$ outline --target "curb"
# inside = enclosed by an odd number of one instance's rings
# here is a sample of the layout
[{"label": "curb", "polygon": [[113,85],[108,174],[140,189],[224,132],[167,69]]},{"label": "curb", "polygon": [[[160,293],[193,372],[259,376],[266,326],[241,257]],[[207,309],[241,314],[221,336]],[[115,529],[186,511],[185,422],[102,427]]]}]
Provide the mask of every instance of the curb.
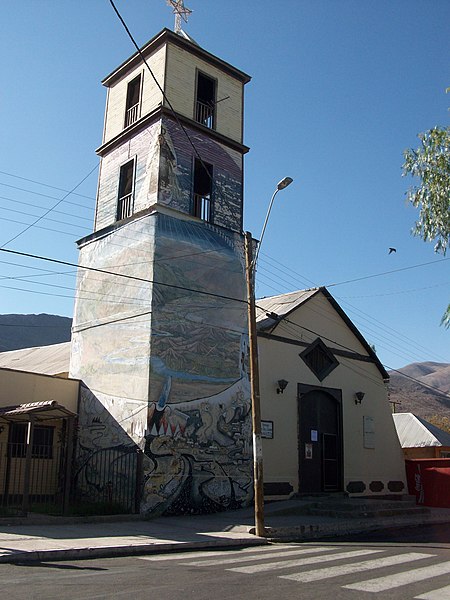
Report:
[{"label": "curb", "polygon": [[245,547],[265,545],[270,543],[268,538],[252,538],[231,539],[217,539],[217,541],[164,543],[156,543],[116,546],[102,546],[78,548],[20,551],[14,551],[9,554],[0,554],[0,564],[10,563],[39,562],[71,560],[82,560],[100,558],[125,557],[130,556],[182,552],[210,548]]}]

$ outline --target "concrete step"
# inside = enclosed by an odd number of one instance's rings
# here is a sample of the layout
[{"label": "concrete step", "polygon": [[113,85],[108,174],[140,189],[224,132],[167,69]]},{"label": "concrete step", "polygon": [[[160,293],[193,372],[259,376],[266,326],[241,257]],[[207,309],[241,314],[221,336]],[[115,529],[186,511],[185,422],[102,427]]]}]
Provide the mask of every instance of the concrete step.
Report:
[{"label": "concrete step", "polygon": [[320,508],[311,507],[308,511],[308,514],[312,516],[319,516],[330,517],[338,519],[349,519],[370,518],[374,519],[384,517],[401,517],[407,515],[417,515],[426,514],[430,512],[427,507],[417,506],[408,506],[410,507],[388,508],[374,507],[366,510],[346,508],[342,507],[338,510],[329,509],[324,507]]}]

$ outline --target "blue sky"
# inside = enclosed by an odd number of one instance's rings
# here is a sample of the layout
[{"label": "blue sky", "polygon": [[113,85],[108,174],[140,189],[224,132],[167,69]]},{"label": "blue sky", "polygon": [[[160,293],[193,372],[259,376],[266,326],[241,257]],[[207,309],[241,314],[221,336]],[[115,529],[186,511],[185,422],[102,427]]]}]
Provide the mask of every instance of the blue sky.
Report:
[{"label": "blue sky", "polygon": [[[443,0],[376,0],[247,0],[185,0],[193,13],[185,29],[201,46],[250,74],[253,80],[246,86],[245,143],[252,148],[245,160],[245,229],[259,237],[270,197],[278,181],[288,174],[295,182],[277,196],[260,253],[257,292],[260,297],[325,284],[378,353],[385,366],[396,368],[418,361],[450,362],[450,333],[438,324],[450,297],[450,259],[434,254],[432,245],[410,235],[417,211],[405,203],[405,192],[412,181],[401,176],[402,150],[418,145],[417,132],[448,123],[448,74],[450,2]],[[106,92],[99,81],[135,51],[107,0],[18,0],[4,8],[0,30],[0,51],[3,82],[0,94],[0,246],[19,232],[83,180],[98,162],[94,149],[100,145]],[[0,313],[52,313],[72,316],[74,269],[0,253]],[[82,185],[43,220],[5,247],[10,249],[77,262],[76,239],[91,231],[97,180],[95,169]],[[164,0],[115,0],[137,42],[143,44],[164,27],[173,28],[173,17]],[[389,246],[397,247],[397,253],[388,255]]]}]

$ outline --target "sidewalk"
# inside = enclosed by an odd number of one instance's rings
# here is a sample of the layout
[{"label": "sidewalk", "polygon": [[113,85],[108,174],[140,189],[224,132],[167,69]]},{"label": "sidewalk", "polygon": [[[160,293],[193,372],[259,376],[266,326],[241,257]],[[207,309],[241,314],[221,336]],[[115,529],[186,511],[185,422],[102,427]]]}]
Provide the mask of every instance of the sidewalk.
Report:
[{"label": "sidewalk", "polygon": [[260,545],[275,541],[309,541],[321,538],[380,529],[435,523],[450,523],[450,509],[430,509],[430,513],[376,518],[362,518],[350,519],[302,514],[305,503],[301,500],[289,500],[265,505],[265,518],[267,538],[259,538],[253,535],[253,508],[198,516],[161,517],[151,520],[143,520],[136,516],[96,518],[95,522],[80,518],[32,518],[9,524],[0,522],[0,562],[48,561],[135,555],[220,547]]}]

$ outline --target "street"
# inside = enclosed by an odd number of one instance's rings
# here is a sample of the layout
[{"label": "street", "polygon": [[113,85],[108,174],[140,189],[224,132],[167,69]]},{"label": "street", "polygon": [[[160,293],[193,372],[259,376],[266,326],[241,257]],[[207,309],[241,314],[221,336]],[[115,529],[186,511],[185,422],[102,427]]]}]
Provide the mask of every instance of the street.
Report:
[{"label": "street", "polygon": [[[202,551],[94,560],[0,565],[0,583],[3,597],[9,600],[23,599],[40,600],[65,599],[76,600],[157,598],[161,600],[212,600],[239,598],[261,600],[274,598],[311,600],[332,597],[336,600],[357,600],[382,596],[387,600],[450,600],[450,544],[434,541],[401,543],[401,531],[394,541],[342,541],[282,544],[242,549]],[[427,528],[417,528],[416,537],[426,539]]]}]

